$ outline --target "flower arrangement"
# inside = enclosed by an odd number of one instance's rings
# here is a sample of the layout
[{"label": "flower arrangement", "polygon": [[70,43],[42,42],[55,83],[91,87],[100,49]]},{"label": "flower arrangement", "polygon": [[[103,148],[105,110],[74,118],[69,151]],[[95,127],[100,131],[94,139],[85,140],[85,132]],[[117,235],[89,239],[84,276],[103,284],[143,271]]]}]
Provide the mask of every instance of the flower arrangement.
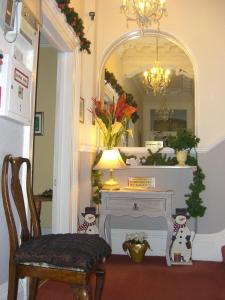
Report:
[{"label": "flower arrangement", "polygon": [[127,242],[133,244],[147,244],[149,248],[150,248],[150,247],[147,241],[148,236],[147,235],[145,232],[138,232],[134,233],[126,234],[126,238],[125,243]]},{"label": "flower arrangement", "polygon": [[106,109],[103,105],[101,101],[96,99],[97,98],[92,98],[93,103],[93,107],[90,111],[93,115],[94,119],[98,125],[103,136],[104,140],[105,147],[108,149],[118,146],[121,140],[122,136],[126,133],[132,136],[132,129],[128,128],[129,124],[129,120],[131,119],[132,114],[136,112],[136,107],[133,106],[126,103],[126,95],[121,95],[118,99],[117,103],[111,103]]},{"label": "flower arrangement", "polygon": [[149,249],[151,250],[150,246],[147,240],[147,236],[145,232],[138,232],[134,233],[128,234],[126,236],[126,239],[122,246],[124,251],[127,252],[127,250],[133,262],[138,263],[142,261],[144,257],[146,251]]}]

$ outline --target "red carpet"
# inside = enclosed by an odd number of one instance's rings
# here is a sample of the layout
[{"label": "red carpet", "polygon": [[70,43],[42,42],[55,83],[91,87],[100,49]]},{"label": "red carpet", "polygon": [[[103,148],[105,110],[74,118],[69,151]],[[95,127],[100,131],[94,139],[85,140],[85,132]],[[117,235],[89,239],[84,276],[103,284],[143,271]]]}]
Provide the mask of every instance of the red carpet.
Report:
[{"label": "red carpet", "polygon": [[[166,267],[165,258],[159,257],[146,257],[144,261],[140,264],[133,264],[130,260],[128,256],[113,256],[107,261],[106,268],[106,278],[102,300],[225,300],[225,264],[220,262],[193,262],[193,266],[178,266]],[[71,291],[68,285],[61,283],[49,281],[42,285],[39,290],[37,300],[73,300]]]}]

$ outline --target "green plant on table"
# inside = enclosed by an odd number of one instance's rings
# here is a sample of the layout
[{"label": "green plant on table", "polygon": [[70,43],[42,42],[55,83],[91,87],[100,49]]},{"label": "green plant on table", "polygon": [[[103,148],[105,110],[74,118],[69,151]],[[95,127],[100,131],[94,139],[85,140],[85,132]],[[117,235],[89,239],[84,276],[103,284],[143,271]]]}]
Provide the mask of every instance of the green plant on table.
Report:
[{"label": "green plant on table", "polygon": [[185,129],[181,129],[177,131],[177,135],[175,136],[169,136],[167,141],[168,147],[170,147],[174,149],[176,151],[185,150],[189,150],[189,152],[192,148],[196,148],[200,140],[192,131]]}]

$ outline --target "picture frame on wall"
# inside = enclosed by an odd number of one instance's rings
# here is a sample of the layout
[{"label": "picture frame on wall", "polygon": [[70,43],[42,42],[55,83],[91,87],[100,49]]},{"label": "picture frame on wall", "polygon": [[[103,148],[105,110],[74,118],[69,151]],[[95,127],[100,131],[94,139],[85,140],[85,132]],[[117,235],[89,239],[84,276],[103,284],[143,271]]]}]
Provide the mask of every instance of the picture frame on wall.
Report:
[{"label": "picture frame on wall", "polygon": [[84,109],[85,103],[84,102],[84,98],[81,97],[80,100],[79,116],[79,119],[80,123],[84,123]]},{"label": "picture frame on wall", "polygon": [[44,133],[44,112],[37,112],[35,113],[34,122],[34,134],[37,135],[43,135]]}]

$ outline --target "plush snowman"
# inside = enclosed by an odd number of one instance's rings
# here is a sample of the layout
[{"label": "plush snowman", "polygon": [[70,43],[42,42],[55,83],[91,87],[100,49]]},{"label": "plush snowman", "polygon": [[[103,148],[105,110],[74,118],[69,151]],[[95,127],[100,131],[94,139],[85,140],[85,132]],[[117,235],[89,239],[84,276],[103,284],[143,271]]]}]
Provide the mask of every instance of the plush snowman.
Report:
[{"label": "plush snowman", "polygon": [[78,228],[78,233],[95,234],[99,234],[98,227],[97,229],[96,222],[96,217],[98,217],[98,215],[96,213],[96,208],[94,207],[86,207],[85,209],[85,213],[82,213],[82,215],[84,218],[84,222]]},{"label": "plush snowman", "polygon": [[172,262],[177,263],[191,263],[191,254],[192,250],[191,243],[190,238],[191,240],[191,233],[188,227],[186,226],[187,220],[187,219],[191,217],[187,215],[187,213],[186,209],[178,209],[180,208],[176,209],[176,215],[173,216],[175,220],[174,223],[174,228],[170,253],[170,255]]}]

